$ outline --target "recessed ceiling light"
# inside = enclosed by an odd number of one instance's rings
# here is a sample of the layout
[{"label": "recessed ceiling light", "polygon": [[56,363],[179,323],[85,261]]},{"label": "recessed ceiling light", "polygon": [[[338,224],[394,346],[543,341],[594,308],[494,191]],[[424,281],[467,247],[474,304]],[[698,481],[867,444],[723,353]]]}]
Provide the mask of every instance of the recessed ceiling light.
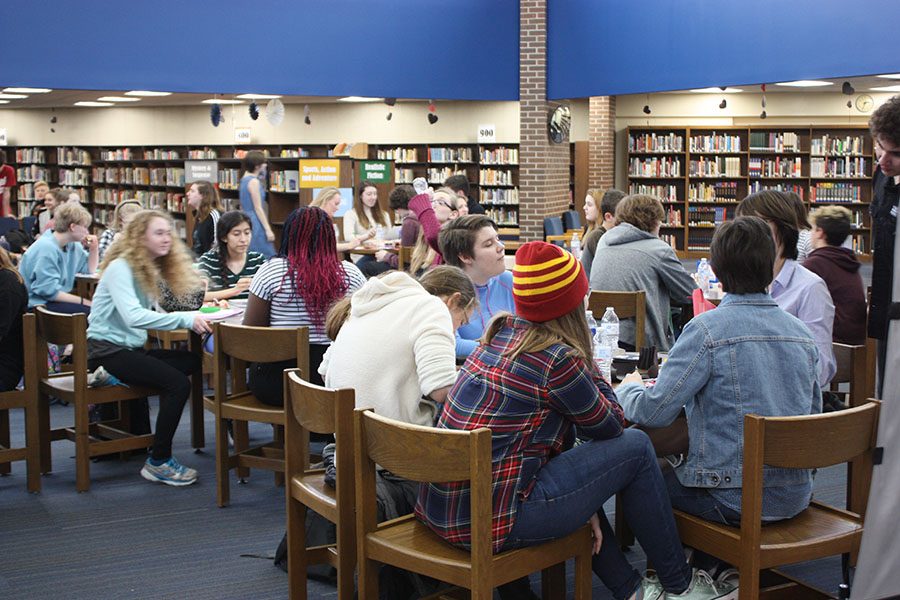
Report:
[{"label": "recessed ceiling light", "polygon": [[895,92],[900,92],[900,85],[894,85],[890,86],[886,86],[874,87],[870,88],[871,91]]},{"label": "recessed ceiling light", "polygon": [[781,86],[792,87],[821,87],[833,85],[833,82],[824,81],[816,80],[796,80],[798,81],[793,81],[777,83],[775,85]]},{"label": "recessed ceiling light", "polygon": [[0,100],[0,104],[8,104],[11,102],[8,100]]},{"label": "recessed ceiling light", "polygon": [[112,96],[104,96],[97,99],[98,101],[107,102],[137,102],[141,100],[141,98],[134,97]]},{"label": "recessed ceiling light", "polygon": [[900,73],[897,73],[893,74],[888,74],[878,75],[877,77],[881,78],[890,79],[900,79]]},{"label": "recessed ceiling light", "polygon": [[0,93],[0,99],[8,100],[19,99],[25,99],[29,97],[26,95],[18,94],[14,94]]},{"label": "recessed ceiling light", "polygon": [[379,102],[383,100],[383,98],[364,97],[356,96],[348,96],[337,99],[337,101],[346,102]]},{"label": "recessed ceiling light", "polygon": [[36,94],[47,93],[52,91],[52,89],[44,88],[15,87],[7,87],[2,91],[7,92],[29,94]]},{"label": "recessed ceiling light", "polygon": [[89,107],[106,107],[113,106],[113,103],[107,102],[85,101],[74,102],[74,106]]},{"label": "recessed ceiling light", "polygon": [[207,99],[202,101],[202,103],[207,104],[219,104],[226,105],[239,104],[243,104],[243,101],[239,100],[229,99]]},{"label": "recessed ceiling light", "polygon": [[691,89],[690,92],[695,93],[722,94],[741,93],[745,90],[738,88],[726,87],[724,90],[719,87],[710,87],[706,88],[696,89]]},{"label": "recessed ceiling light", "polygon": [[241,94],[236,96],[236,98],[241,99],[252,100],[273,99],[282,98],[282,95],[257,94]]},{"label": "recessed ceiling light", "polygon": [[167,96],[173,94],[170,92],[148,91],[144,90],[136,90],[134,91],[129,91],[125,92],[126,97],[127,96],[156,97],[157,96]]}]

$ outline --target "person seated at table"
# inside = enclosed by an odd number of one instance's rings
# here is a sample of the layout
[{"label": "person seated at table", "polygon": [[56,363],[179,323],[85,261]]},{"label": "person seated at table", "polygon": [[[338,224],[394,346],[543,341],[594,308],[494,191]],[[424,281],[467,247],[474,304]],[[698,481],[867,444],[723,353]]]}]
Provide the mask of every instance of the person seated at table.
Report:
[{"label": "person seated at table", "polygon": [[[45,211],[44,203],[44,199],[50,188],[47,182],[42,180],[34,182],[32,189],[32,201],[31,216],[35,217],[39,217],[41,213]],[[31,233],[38,233],[36,221],[35,226],[35,231]]]},{"label": "person seated at table", "polygon": [[252,223],[250,217],[241,211],[229,211],[219,218],[216,228],[216,244],[207,252],[201,256],[197,264],[198,269],[208,282],[207,290],[204,301],[232,299],[246,299],[249,294],[249,288],[251,280],[266,260],[262,253],[249,250],[252,233]]},{"label": "person seated at table", "polygon": [[216,239],[216,225],[223,211],[220,203],[218,191],[213,184],[207,181],[198,181],[190,184],[185,195],[188,207],[192,210],[195,218],[192,236],[192,251],[198,257],[214,247]]},{"label": "person seated at table", "polygon": [[822,206],[811,212],[810,220],[813,225],[811,239],[813,250],[803,262],[803,266],[823,279],[828,289],[835,308],[833,327],[833,341],[844,344],[857,345],[865,344],[867,308],[864,286],[859,271],[861,265],[852,250],[842,246],[851,232],[851,212],[847,208],[840,206]]},{"label": "person seated at table", "polygon": [[[593,291],[646,291],[645,346],[656,346],[659,351],[668,351],[674,339],[670,324],[670,302],[687,303],[696,284],[684,267],[669,244],[659,239],[659,231],[666,214],[661,203],[657,198],[645,195],[628,195],[616,206],[616,226],[603,235],[598,242],[590,276],[590,286]],[[619,346],[635,351],[635,319],[620,320]]]},{"label": "person seated at table", "polygon": [[163,211],[145,210],[135,215],[124,231],[124,237],[110,247],[104,260],[101,277],[93,298],[93,309],[88,319],[88,366],[92,371],[101,367],[124,384],[151,387],[159,390],[159,406],[152,450],[140,472],[145,479],[173,486],[187,486],[197,481],[197,471],[182,465],[172,456],[172,442],[191,389],[189,376],[200,371],[202,362],[194,353],[184,350],[145,349],[148,329],[191,329],[200,335],[212,331],[206,321],[195,312],[160,313],[150,309],[159,291],[158,281],[163,279],[174,294],[184,294],[198,285],[198,276],[192,267],[190,251],[173,233],[173,219]]},{"label": "person seated at table", "polygon": [[598,200],[600,192],[598,189],[592,189],[587,192],[584,205],[585,218],[587,222],[583,231],[581,244],[582,254],[580,259],[585,269],[586,273],[590,274],[597,245],[602,235],[616,225],[615,212],[618,204],[625,197],[625,193],[617,189],[609,189],[603,194],[602,199]]},{"label": "person seated at table", "polygon": [[[708,520],[734,526],[740,526],[743,449],[743,420],[745,415],[790,416],[821,413],[822,403],[816,368],[818,354],[813,336],[799,319],[782,310],[767,291],[777,254],[769,227],[761,218],[743,216],[719,225],[711,243],[711,265],[726,293],[718,307],[694,317],[685,327],[661,369],[655,385],[645,388],[638,373],[628,375],[616,391],[628,421],[650,428],[663,428],[674,422],[684,408],[687,418],[688,444],[686,459],[664,475],[673,507]],[[762,515],[765,522],[791,518],[809,506],[812,492],[812,476],[809,470],[765,468]]]},{"label": "person seated at table", "polygon": [[[249,298],[243,320],[243,325],[263,327],[309,327],[310,382],[323,385],[318,369],[330,341],[325,330],[325,319],[328,311],[335,302],[362,287],[366,279],[353,263],[339,260],[333,224],[325,210],[312,206],[295,209],[285,220],[280,251],[259,269],[251,282]],[[248,383],[250,389],[261,402],[275,406],[283,406],[283,369],[296,366],[296,360],[274,363],[255,363],[251,365]]]},{"label": "person seated at table", "polygon": [[[416,195],[412,185],[403,184],[394,188],[389,195],[389,205],[395,215],[401,219],[401,224],[399,232],[399,246],[410,247],[415,245],[420,227],[415,215],[408,207],[410,199]],[[396,253],[380,250],[375,255],[377,261],[384,263],[395,269],[399,268],[399,257]]]},{"label": "person seated at table", "polygon": [[56,208],[67,202],[68,196],[68,190],[60,188],[53,188],[46,191],[42,198],[43,203],[37,214],[38,218],[35,227],[34,237],[36,238],[48,231],[52,231],[54,226],[53,222],[53,218]]},{"label": "person seated at table", "polygon": [[830,382],[836,370],[836,362],[832,348],[833,328],[835,309],[826,284],[820,277],[797,262],[797,243],[799,232],[796,204],[802,202],[797,194],[772,190],[764,190],[748,196],[738,204],[736,212],[738,216],[758,216],[765,220],[771,230],[776,248],[776,257],[774,267],[774,278],[771,282],[770,293],[775,302],[785,311],[798,318],[810,329],[818,349],[818,381],[820,386],[825,386]]},{"label": "person seated at table", "polygon": [[93,274],[98,268],[98,242],[96,236],[90,235],[88,229],[92,221],[90,213],[78,204],[67,204],[56,207],[54,215],[54,230],[40,237],[23,255],[20,264],[20,270],[29,293],[29,308],[42,305],[48,310],[67,314],[80,313],[90,313],[91,302],[71,293],[77,274]]},{"label": "person seated at table", "polygon": [[[491,429],[493,434],[492,469],[493,493],[493,552],[525,547],[568,535],[590,521],[594,536],[592,570],[619,599],[662,598],[663,587],[668,598],[714,598],[720,596],[705,574],[693,574],[684,557],[659,465],[647,434],[637,429],[624,429],[624,418],[615,393],[601,376],[592,358],[592,342],[583,307],[589,284],[580,261],[560,247],[543,242],[528,242],[518,249],[512,278],[517,315],[494,318],[485,334],[485,341],[468,357],[438,416],[437,428],[457,430]],[[415,511],[418,518],[439,536],[455,546],[470,548],[470,484],[463,482],[422,484]],[[616,492],[623,495],[626,516],[659,576],[658,582],[642,578],[622,554],[602,507]],[[586,442],[573,447],[576,432]]]},{"label": "person seated at table", "polygon": [[28,310],[28,295],[22,277],[13,265],[9,255],[4,249],[0,248],[0,392],[14,390],[23,376],[24,370],[22,315]]},{"label": "person seated at table", "polygon": [[409,272],[417,275],[434,266],[444,263],[438,240],[440,229],[447,222],[458,217],[456,206],[456,196],[450,188],[440,188],[435,191],[414,196],[409,203],[409,208],[415,215],[420,225],[419,233],[411,256]]},{"label": "person seated at table", "polygon": [[[378,226],[382,228],[383,239],[393,239],[393,233],[389,215],[386,211],[382,210],[378,204],[378,191],[373,183],[366,181],[361,181],[359,188],[359,194],[354,198],[352,206],[344,215],[342,221],[343,238],[349,240],[358,237],[364,237],[375,238]],[[354,255],[350,259],[361,268],[367,262],[371,262],[376,259],[370,255]]]},{"label": "person seated at table", "polygon": [[[327,187],[320,190],[313,201],[310,204],[311,207],[317,207],[323,210],[329,217],[333,221],[337,212],[340,208],[343,199],[338,188],[332,187]],[[355,235],[351,238],[347,238],[342,242],[338,242],[340,235],[338,227],[336,223],[332,223],[338,253],[346,252],[361,246],[365,242],[373,238],[375,234],[374,229],[359,235]]]},{"label": "person seated at table", "polygon": [[112,224],[99,236],[98,250],[99,258],[102,261],[109,246],[116,240],[121,238],[125,227],[135,214],[143,210],[141,202],[135,199],[127,199],[117,204],[113,212]]},{"label": "person seated at table", "polygon": [[515,313],[512,273],[506,271],[504,245],[500,239],[495,224],[484,215],[470,215],[450,220],[439,232],[439,247],[446,263],[461,268],[475,284],[478,295],[479,309],[472,319],[458,329],[456,336],[456,357],[465,358],[475,349],[493,317],[502,312]]}]

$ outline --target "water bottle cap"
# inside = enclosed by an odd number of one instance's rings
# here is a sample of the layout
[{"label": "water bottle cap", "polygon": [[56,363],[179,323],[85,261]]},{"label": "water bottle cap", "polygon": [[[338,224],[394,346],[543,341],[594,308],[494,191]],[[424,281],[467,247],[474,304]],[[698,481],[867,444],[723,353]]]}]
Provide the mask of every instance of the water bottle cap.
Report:
[{"label": "water bottle cap", "polygon": [[586,310],[586,316],[588,316],[592,317],[593,315],[593,314],[592,310]]},{"label": "water bottle cap", "polygon": [[607,305],[606,310],[614,310],[614,307],[610,306],[608,306]]}]

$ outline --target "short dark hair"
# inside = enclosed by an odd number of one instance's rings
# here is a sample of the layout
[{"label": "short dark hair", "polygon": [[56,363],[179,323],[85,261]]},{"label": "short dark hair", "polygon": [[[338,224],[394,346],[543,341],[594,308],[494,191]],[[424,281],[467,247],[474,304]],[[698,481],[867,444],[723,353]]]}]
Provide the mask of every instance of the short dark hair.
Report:
[{"label": "short dark hair", "polygon": [[408,209],[408,204],[410,200],[415,194],[415,189],[410,185],[406,184],[404,185],[399,185],[392,190],[389,195],[389,206],[392,210],[403,209]]},{"label": "short dark hair", "polygon": [[776,248],[769,227],[763,219],[753,216],[740,216],[718,226],[712,240],[710,250],[710,264],[726,293],[740,294],[765,293],[773,278],[773,274]]},{"label": "short dark hair", "polygon": [[497,228],[494,222],[482,214],[475,214],[453,219],[444,225],[439,232],[438,242],[443,260],[447,264],[461,268],[465,266],[459,257],[462,255],[470,258],[474,256],[474,249],[476,237],[479,231],[486,227]]},{"label": "short dark hair", "polygon": [[246,153],[241,162],[241,167],[243,171],[252,173],[258,166],[266,162],[266,156],[262,151],[256,150],[251,150]]},{"label": "short dark hair", "polygon": [[880,137],[884,137],[894,145],[900,145],[900,96],[893,96],[878,108],[872,115],[869,122],[869,127],[872,135],[875,141]]},{"label": "short dark hair", "polygon": [[810,214],[810,220],[817,228],[822,229],[825,234],[825,240],[829,246],[841,246],[850,233],[851,229],[851,220],[852,214],[846,207],[838,206],[824,206],[816,209]]},{"label": "short dark hair", "polygon": [[466,176],[461,174],[457,174],[449,177],[443,182],[443,186],[451,188],[455,192],[461,191],[468,197],[470,193],[470,185]]},{"label": "short dark hair", "polygon": [[609,189],[604,193],[600,202],[600,211],[599,220],[602,220],[603,216],[608,213],[615,215],[616,209],[619,203],[626,195],[623,191],[616,189]]},{"label": "short dark hair", "polygon": [[776,246],[779,241],[782,246],[782,258],[796,260],[798,256],[797,246],[799,235],[798,212],[796,208],[796,203],[802,203],[798,196],[792,192],[784,192],[776,190],[762,190],[744,198],[738,205],[736,212],[738,216],[757,216],[774,224],[776,235]]}]

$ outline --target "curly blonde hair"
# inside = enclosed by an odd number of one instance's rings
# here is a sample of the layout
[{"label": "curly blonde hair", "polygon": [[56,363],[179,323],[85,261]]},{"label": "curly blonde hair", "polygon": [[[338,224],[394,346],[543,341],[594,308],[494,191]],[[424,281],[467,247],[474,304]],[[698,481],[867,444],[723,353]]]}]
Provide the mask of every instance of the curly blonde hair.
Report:
[{"label": "curly blonde hair", "polygon": [[152,220],[158,218],[165,220],[171,227],[174,223],[172,217],[164,212],[156,210],[141,210],[124,229],[124,237],[109,247],[100,269],[104,269],[116,258],[124,258],[132,270],[135,280],[146,296],[156,298],[159,294],[157,281],[164,280],[175,296],[181,296],[201,287],[200,278],[192,267],[191,254],[182,240],[173,235],[171,249],[167,255],[154,259],[147,251],[145,245],[145,236]]}]

